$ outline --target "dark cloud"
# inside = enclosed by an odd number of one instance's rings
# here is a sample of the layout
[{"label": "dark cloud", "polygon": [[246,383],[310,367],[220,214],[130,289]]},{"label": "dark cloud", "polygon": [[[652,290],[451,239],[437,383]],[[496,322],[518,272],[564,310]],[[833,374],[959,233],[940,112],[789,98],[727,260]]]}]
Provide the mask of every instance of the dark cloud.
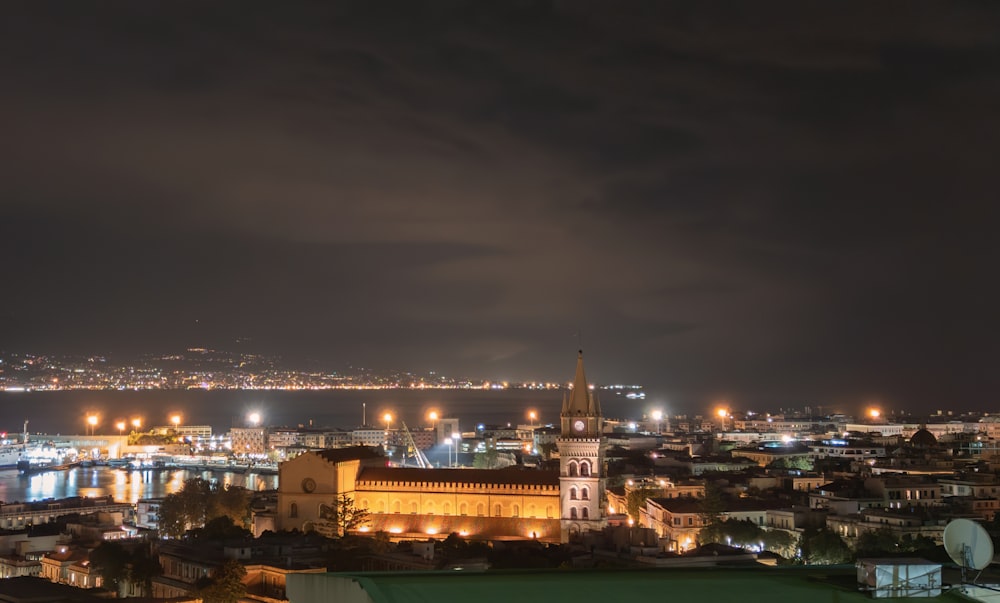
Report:
[{"label": "dark cloud", "polygon": [[693,408],[720,394],[755,405],[847,403],[878,396],[901,407],[984,406],[995,388],[996,326],[993,152],[1000,136],[996,7],[971,3],[851,3],[828,7],[789,1],[736,6],[729,2],[418,4],[172,3],[158,6],[111,2],[94,7],[37,3],[8,7],[0,26],[0,63],[5,79],[0,231],[8,284],[0,301],[0,342],[13,349],[142,350],[252,338],[257,345],[286,355],[513,378],[559,379],[582,330],[595,379],[646,382],[677,406]]}]

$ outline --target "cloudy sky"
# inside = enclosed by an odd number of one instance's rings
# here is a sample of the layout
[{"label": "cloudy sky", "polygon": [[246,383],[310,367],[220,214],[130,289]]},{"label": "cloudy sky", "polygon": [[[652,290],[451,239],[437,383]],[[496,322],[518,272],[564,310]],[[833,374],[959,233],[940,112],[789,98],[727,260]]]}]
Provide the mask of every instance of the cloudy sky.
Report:
[{"label": "cloudy sky", "polygon": [[998,392],[997,151],[1000,147],[1000,4],[948,2],[573,2],[372,3],[186,2],[24,3],[4,6],[0,29],[2,135],[0,193],[0,349],[22,352],[158,352],[197,345],[268,352],[335,363],[514,379],[568,379],[581,342],[593,380],[643,383],[679,408],[724,396],[741,405],[861,404],[872,399],[898,409],[994,408]]}]

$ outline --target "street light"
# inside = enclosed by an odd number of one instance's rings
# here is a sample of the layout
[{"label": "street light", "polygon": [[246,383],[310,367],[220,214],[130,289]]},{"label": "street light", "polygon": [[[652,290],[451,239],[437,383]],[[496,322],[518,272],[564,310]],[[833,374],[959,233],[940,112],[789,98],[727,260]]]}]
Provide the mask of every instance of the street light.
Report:
[{"label": "street light", "polygon": [[721,425],[721,430],[725,432],[725,421],[729,414],[728,410],[724,408],[719,408],[717,411],[717,415],[719,416]]},{"label": "street light", "polygon": [[120,438],[123,434],[123,432],[126,427],[126,425],[125,421],[119,421],[115,424],[120,433]]},{"label": "street light", "polygon": [[663,412],[660,410],[654,410],[651,414],[652,418],[656,421],[656,429],[658,435],[660,432],[660,422],[663,417]]},{"label": "street light", "polygon": [[134,431],[138,431],[140,428],[142,424],[142,422],[141,418],[134,418],[131,422],[132,425],[134,429]]},{"label": "street light", "polygon": [[[452,448],[455,443],[453,437],[447,437],[446,440],[448,447],[448,466],[453,468],[452,457]],[[456,459],[457,457],[457,450],[456,452]]]},{"label": "street light", "polygon": [[528,414],[529,419],[531,427],[534,427],[534,423],[536,419],[537,421],[538,416],[536,411],[534,410],[530,410]]},{"label": "street light", "polygon": [[90,435],[93,435],[95,428],[98,423],[98,415],[89,415],[86,420],[90,427]]},{"label": "street light", "polygon": [[261,421],[261,416],[259,412],[251,412],[247,418],[250,424],[255,427],[259,425]]},{"label": "street light", "polygon": [[386,434],[385,441],[387,447],[389,443],[389,434],[390,430],[391,422],[393,418],[392,413],[387,412],[383,415],[383,419],[386,423]]},{"label": "street light", "polygon": [[171,423],[173,424],[175,429],[178,427],[181,422],[181,416],[176,414],[170,417],[170,419]]},{"label": "street light", "polygon": [[436,428],[436,423],[439,418],[439,414],[437,410],[431,410],[428,414],[428,418],[432,424],[432,428]]}]

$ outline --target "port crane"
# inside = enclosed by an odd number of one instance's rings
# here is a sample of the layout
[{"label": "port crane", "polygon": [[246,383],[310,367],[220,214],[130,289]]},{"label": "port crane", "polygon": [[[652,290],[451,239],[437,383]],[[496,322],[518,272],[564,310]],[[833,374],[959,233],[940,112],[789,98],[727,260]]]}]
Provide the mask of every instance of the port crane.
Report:
[{"label": "port crane", "polygon": [[412,449],[412,455],[416,463],[419,468],[431,468],[432,466],[430,462],[421,450],[417,447],[411,434],[405,422],[402,422],[402,426],[408,451]]}]

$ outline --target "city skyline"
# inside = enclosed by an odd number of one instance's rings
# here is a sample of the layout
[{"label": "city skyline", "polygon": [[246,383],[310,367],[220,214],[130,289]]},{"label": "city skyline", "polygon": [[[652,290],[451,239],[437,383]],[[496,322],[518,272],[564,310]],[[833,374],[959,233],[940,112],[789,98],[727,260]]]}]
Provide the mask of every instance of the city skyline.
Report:
[{"label": "city skyline", "polygon": [[995,246],[990,239],[998,217],[990,157],[1000,138],[1000,60],[992,24],[1000,7],[967,3],[849,3],[827,8],[773,1],[751,7],[651,3],[620,7],[599,3],[401,4],[392,10],[362,4],[173,3],[155,9],[122,2],[83,7],[12,6],[0,27],[6,93],[0,105],[8,119],[0,185],[0,245],[6,279],[0,302],[0,351],[46,354],[140,354],[199,347],[284,356],[291,360],[526,381],[560,379],[576,349],[584,348],[596,383],[639,383],[669,405],[692,409],[723,398],[742,408],[876,404],[918,413],[949,407],[991,410],[997,377]]}]

